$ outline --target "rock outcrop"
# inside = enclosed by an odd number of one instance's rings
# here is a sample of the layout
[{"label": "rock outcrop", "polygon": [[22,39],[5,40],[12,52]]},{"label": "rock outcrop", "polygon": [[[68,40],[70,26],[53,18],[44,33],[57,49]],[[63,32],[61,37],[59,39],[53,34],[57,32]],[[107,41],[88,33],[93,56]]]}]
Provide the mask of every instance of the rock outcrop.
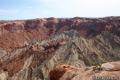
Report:
[{"label": "rock outcrop", "polygon": [[102,64],[101,66],[104,70],[111,71],[116,71],[114,70],[119,71],[120,69],[120,61],[116,61],[118,62],[111,62]]},{"label": "rock outcrop", "polygon": [[[50,80],[120,80],[120,69],[118,68],[117,67],[120,67],[120,65],[117,65],[120,64],[120,62],[110,62],[110,63],[105,63],[101,65],[105,65],[104,67],[102,66],[102,68],[104,68],[107,69],[107,71],[104,71],[104,69],[99,71],[99,70],[96,72],[94,71],[93,67],[76,68],[72,66],[69,66],[69,65],[60,65],[56,67],[56,68],[50,71],[49,75],[50,74]],[[111,65],[117,66],[116,68],[115,67],[112,67],[110,66],[110,63],[111,63]],[[110,68],[108,68],[109,66]],[[110,69],[111,68],[111,70]],[[109,71],[108,70],[109,69]],[[107,68],[108,68],[108,69]]]},{"label": "rock outcrop", "polygon": [[[0,21],[0,79],[3,80],[50,80],[48,79],[55,80],[89,80],[92,74],[97,75],[106,75],[106,77],[109,73],[110,75],[114,74],[118,76],[120,67],[119,68],[120,63],[116,61],[120,61],[120,17],[116,17],[96,18],[92,19],[88,18],[81,18],[77,17],[73,18],[55,18],[51,17],[52,18],[35,19],[31,20],[27,20],[5,21]],[[62,64],[66,64],[67,65],[62,65]],[[56,68],[54,67],[59,66]],[[116,62],[111,62],[114,61]],[[93,67],[96,66],[98,67]],[[95,73],[98,72],[100,73]]]}]

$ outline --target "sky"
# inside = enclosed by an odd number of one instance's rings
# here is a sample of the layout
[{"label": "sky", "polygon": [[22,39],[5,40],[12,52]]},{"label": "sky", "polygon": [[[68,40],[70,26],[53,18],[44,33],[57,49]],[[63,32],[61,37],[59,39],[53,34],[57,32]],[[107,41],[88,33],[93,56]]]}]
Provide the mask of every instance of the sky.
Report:
[{"label": "sky", "polygon": [[55,17],[61,18],[64,17],[77,17],[75,16],[84,17],[98,17],[115,16],[120,16],[120,0],[0,0],[0,20],[6,20],[23,19],[31,19],[38,18]]}]

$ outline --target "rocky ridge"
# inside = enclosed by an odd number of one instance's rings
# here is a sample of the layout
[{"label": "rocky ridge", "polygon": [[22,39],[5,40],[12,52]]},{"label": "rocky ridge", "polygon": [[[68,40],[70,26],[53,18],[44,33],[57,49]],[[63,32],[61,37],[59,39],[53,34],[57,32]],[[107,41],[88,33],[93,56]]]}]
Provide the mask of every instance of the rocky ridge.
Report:
[{"label": "rocky ridge", "polygon": [[[94,68],[90,66],[99,66],[100,64],[103,68],[104,67],[103,63],[105,63],[113,61],[119,61],[120,59],[120,18],[118,17],[95,18],[94,19],[86,18],[81,18],[77,17],[73,18],[50,18],[39,19],[27,20],[5,21],[0,21],[0,79],[3,80],[89,80],[89,79],[91,75],[87,75],[90,74],[98,74],[93,70]],[[99,75],[105,75],[103,74],[109,75],[109,71],[100,71]],[[54,74],[54,68],[58,65],[60,65],[55,72],[57,74],[51,76],[51,70]],[[50,78],[55,76],[59,76],[57,78],[53,79]],[[114,71],[110,71],[110,74],[114,74]],[[63,64],[67,65],[67,68],[63,66]],[[78,77],[74,79],[73,76],[77,76],[78,75]],[[115,74],[120,72],[119,71],[115,71]],[[79,73],[81,73],[81,70],[84,74],[83,75]],[[79,70],[77,75],[76,70]],[[84,75],[85,76],[89,77],[85,79]],[[119,62],[118,62],[114,64],[119,64]],[[87,66],[88,70],[85,70]],[[63,71],[60,74],[59,71]],[[64,72],[66,76],[64,78]],[[75,67],[71,67],[71,65],[73,66]],[[81,75],[81,79],[79,78]]]}]

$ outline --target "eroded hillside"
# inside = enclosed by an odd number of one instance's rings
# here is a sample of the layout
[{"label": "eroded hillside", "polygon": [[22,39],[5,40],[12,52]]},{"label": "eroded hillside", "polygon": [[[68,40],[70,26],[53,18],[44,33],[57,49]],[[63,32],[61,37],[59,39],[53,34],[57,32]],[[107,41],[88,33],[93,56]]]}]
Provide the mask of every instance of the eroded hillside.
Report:
[{"label": "eroded hillside", "polygon": [[[74,66],[78,68],[84,69],[85,67],[96,66],[100,65],[103,63],[114,61],[119,61],[120,59],[120,19],[119,17],[115,17],[97,18],[96,19],[84,18],[74,17],[76,18],[49,18],[39,19],[27,20],[5,21],[1,21],[0,24],[0,75],[0,79],[3,80],[49,80],[51,70],[55,71],[54,70],[54,68],[58,65],[60,65],[65,64]],[[63,79],[56,78],[56,80],[63,80]],[[79,79],[69,79],[70,80],[81,80]],[[64,79],[64,80],[68,80],[68,79]],[[63,71],[62,76],[64,72]],[[78,75],[81,76],[83,75]]]}]

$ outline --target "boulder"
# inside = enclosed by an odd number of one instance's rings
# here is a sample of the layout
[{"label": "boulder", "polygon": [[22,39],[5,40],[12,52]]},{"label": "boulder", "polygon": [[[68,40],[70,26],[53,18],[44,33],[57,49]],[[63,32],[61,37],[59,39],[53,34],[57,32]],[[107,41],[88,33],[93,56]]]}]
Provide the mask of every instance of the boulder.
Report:
[{"label": "boulder", "polygon": [[119,71],[120,69],[120,61],[116,61],[118,62],[111,62],[105,63],[101,65],[101,68],[103,68],[103,70],[112,71],[117,71],[115,70]]}]

